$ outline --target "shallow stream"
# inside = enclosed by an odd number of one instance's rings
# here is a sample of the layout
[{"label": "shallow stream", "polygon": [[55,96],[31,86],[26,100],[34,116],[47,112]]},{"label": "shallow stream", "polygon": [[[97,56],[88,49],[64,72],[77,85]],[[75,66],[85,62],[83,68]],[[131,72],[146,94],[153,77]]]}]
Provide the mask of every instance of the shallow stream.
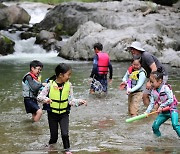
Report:
[{"label": "shallow stream", "polygon": [[[73,70],[71,81],[74,87],[74,91],[75,97],[86,99],[88,103],[88,107],[82,106],[77,108],[72,106],[70,117],[70,141],[72,150],[77,154],[85,154],[94,153],[103,154],[136,153],[141,154],[160,153],[170,153],[177,154],[180,150],[180,141],[170,124],[170,120],[161,126],[162,136],[161,138],[154,137],[152,131],[151,126],[155,116],[154,116],[131,123],[126,123],[125,120],[129,117],[127,113],[127,96],[125,91],[119,91],[118,86],[129,64],[128,62],[124,63],[112,63],[114,70],[113,83],[109,87],[109,91],[106,97],[95,95],[93,96],[89,95],[89,75],[91,70],[92,64],[91,62],[71,61],[67,61],[61,58],[56,57],[55,53],[43,54],[45,55],[35,54],[30,54],[28,58],[21,56],[0,57],[0,108],[0,153],[21,153],[25,154],[38,153],[48,153],[45,147],[49,140],[49,131],[46,112],[44,111],[41,121],[33,124],[31,120],[31,115],[26,114],[24,107],[22,95],[21,81],[24,74],[29,71],[29,62],[34,59],[38,59],[44,63],[44,68],[42,74],[42,79],[44,80],[53,74],[55,66],[60,62],[64,62],[68,63],[72,66]],[[180,101],[180,68],[173,68],[167,65],[166,66],[170,74],[170,82],[177,97]],[[55,153],[61,153],[62,147],[61,137],[59,135],[59,139],[57,145],[58,152],[52,152]],[[144,112],[146,108],[141,104],[140,114]]]},{"label": "shallow stream", "polygon": [[[3,31],[3,34],[15,40],[15,54],[3,57],[0,57],[0,153],[5,154],[12,154],[16,153],[29,154],[33,154],[62,153],[62,144],[60,134],[57,146],[57,152],[48,152],[45,147],[49,140],[49,131],[46,112],[44,111],[40,122],[34,123],[31,120],[31,115],[27,115],[25,111],[23,102],[21,81],[25,73],[29,72],[29,64],[31,60],[36,59],[42,61],[44,64],[44,68],[42,74],[42,79],[44,80],[54,74],[54,69],[57,64],[61,62],[69,63],[72,66],[73,70],[71,81],[74,87],[74,97],[86,99],[88,103],[88,107],[82,106],[77,108],[72,106],[70,117],[70,141],[72,150],[76,154],[127,154],[131,153],[136,154],[152,154],[156,153],[161,154],[178,154],[180,150],[180,140],[174,132],[170,123],[170,120],[161,126],[162,136],[161,138],[154,137],[152,131],[151,126],[156,116],[152,116],[132,123],[126,123],[125,120],[129,117],[127,113],[127,96],[125,91],[119,91],[119,85],[124,74],[130,63],[118,63],[112,62],[114,71],[113,82],[109,87],[107,97],[96,95],[93,96],[89,95],[89,77],[92,66],[92,62],[72,61],[68,61],[56,56],[56,52],[45,53],[45,52],[40,46],[34,45],[35,37],[28,40],[19,40],[16,34],[14,35]],[[32,18],[31,23],[33,23],[41,21],[45,15],[49,7],[38,3],[23,3],[22,6],[30,13]],[[173,68],[167,65],[166,64],[169,74],[169,81],[172,85],[174,93],[180,101],[180,68]],[[144,112],[146,108],[141,104],[140,114]],[[12,3],[6,3],[10,5]]]}]

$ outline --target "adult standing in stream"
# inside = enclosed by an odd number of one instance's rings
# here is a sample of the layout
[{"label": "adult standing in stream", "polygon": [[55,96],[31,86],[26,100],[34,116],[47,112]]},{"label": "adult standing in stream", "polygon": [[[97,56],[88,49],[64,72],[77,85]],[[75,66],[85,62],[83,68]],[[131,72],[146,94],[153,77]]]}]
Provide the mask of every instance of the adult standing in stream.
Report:
[{"label": "adult standing in stream", "polygon": [[[159,70],[157,69],[161,69],[163,74],[163,83],[166,83],[168,79],[168,75],[167,71],[163,65],[160,62],[157,57],[156,57],[152,54],[146,51],[142,47],[141,43],[137,41],[133,42],[132,43],[128,48],[130,51],[133,57],[140,57],[141,59],[141,65],[145,70],[147,74],[147,77],[149,80],[150,74],[150,73]],[[143,102],[145,106],[148,106],[150,101],[150,98],[149,98],[151,91],[152,88],[151,87],[150,81],[148,80],[145,87],[143,91]]]}]

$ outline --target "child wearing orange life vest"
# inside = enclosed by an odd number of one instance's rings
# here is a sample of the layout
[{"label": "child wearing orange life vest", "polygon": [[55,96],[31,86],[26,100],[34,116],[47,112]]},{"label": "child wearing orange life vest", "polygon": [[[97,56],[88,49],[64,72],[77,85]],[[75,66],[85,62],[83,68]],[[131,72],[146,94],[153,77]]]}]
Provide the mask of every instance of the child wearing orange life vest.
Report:
[{"label": "child wearing orange life vest", "polygon": [[50,151],[54,149],[54,144],[57,143],[58,137],[58,125],[60,125],[62,141],[63,141],[63,145],[65,150],[65,154],[71,154],[70,150],[69,135],[69,120],[70,106],[76,106],[76,107],[81,105],[84,104],[86,105],[86,101],[81,99],[75,99],[73,96],[73,91],[72,86],[69,80],[71,76],[71,68],[68,64],[60,63],[55,69],[55,76],[51,77],[47,85],[46,85],[38,96],[38,101],[45,103],[48,116],[48,120],[50,131],[49,149]]},{"label": "child wearing orange life vest", "polygon": [[40,78],[39,80],[41,69],[42,71],[43,65],[40,61],[34,60],[30,62],[30,72],[29,72],[24,76],[22,81],[23,93],[25,108],[27,113],[31,113],[32,114],[32,118],[34,122],[36,122],[40,120],[42,114],[42,110],[38,105],[37,100],[37,96],[40,89],[42,87],[46,85],[46,83],[41,83]]},{"label": "child wearing orange life vest", "polygon": [[[103,46],[101,43],[95,43],[93,49],[94,47],[95,55],[93,61],[93,66],[90,77],[93,79],[91,83],[90,92],[90,94],[94,94],[96,91],[101,93],[102,92],[107,93],[108,83],[108,82],[111,83],[112,81],[113,69],[110,60],[109,56],[106,52],[102,52]],[[108,69],[109,71],[109,81],[107,81]]]},{"label": "child wearing orange life vest", "polygon": [[[145,112],[149,114],[156,104],[158,107],[157,112],[158,110],[159,114],[156,118],[152,126],[153,132],[157,137],[161,136],[161,133],[159,129],[162,124],[170,118],[171,118],[172,126],[173,128],[176,132],[179,137],[180,137],[180,126],[178,123],[178,115],[177,102],[178,102],[175,96],[174,96],[171,88],[170,85],[164,84],[163,81],[163,75],[162,70],[157,69],[159,70],[158,71],[152,72],[150,75],[150,82],[153,89],[152,90],[150,99],[150,103],[146,111]],[[168,111],[163,111],[163,108],[170,106],[170,110]]]},{"label": "child wearing orange life vest", "polygon": [[128,111],[131,116],[137,116],[141,100],[142,100],[142,96],[143,86],[145,82],[146,78],[146,74],[144,69],[141,67],[140,60],[139,58],[134,58],[132,64],[128,69],[122,80],[123,81],[120,85],[120,88],[125,86],[127,87],[128,101]]}]

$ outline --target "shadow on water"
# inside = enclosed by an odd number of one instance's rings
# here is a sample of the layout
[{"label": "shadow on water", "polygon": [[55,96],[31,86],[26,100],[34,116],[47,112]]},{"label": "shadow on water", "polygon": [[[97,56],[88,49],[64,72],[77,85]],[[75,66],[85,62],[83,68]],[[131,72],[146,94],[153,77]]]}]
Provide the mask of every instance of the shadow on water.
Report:
[{"label": "shadow on water", "polygon": [[[161,126],[162,137],[158,138],[154,137],[152,131],[151,126],[154,119],[155,115],[148,118],[133,122],[134,123],[125,123],[125,120],[129,117],[127,113],[127,96],[125,91],[118,91],[119,84],[129,64],[130,63],[113,63],[114,71],[114,77],[112,85],[109,85],[109,90],[108,95],[104,97],[97,95],[89,95],[89,84],[88,80],[92,65],[88,62],[81,62],[65,61],[72,65],[73,71],[71,82],[73,83],[74,89],[75,97],[80,98],[85,98],[88,102],[88,107],[82,106],[78,108],[74,107],[71,108],[70,121],[70,140],[73,153],[80,154],[117,154],[121,153],[148,154],[160,153],[175,154],[180,151],[180,141],[176,134],[173,130],[170,121],[167,122]],[[51,154],[62,153],[62,144],[60,135],[57,145],[57,151],[48,152],[45,146],[49,140],[49,131],[46,112],[45,111],[40,122],[34,124],[31,120],[31,116],[25,113],[23,101],[21,94],[21,80],[23,76],[29,69],[29,60],[15,62],[12,59],[8,60],[0,60],[0,100],[1,102],[0,107],[0,153],[20,153],[24,154],[39,153],[46,153]],[[180,101],[180,69],[167,66],[170,73],[170,82],[177,97]],[[49,62],[42,58],[44,63],[44,68],[42,74],[43,80],[55,73],[54,70],[56,64],[63,61],[63,59],[56,59],[59,60],[52,63],[52,60]],[[140,114],[144,112],[146,108],[141,104]]]}]

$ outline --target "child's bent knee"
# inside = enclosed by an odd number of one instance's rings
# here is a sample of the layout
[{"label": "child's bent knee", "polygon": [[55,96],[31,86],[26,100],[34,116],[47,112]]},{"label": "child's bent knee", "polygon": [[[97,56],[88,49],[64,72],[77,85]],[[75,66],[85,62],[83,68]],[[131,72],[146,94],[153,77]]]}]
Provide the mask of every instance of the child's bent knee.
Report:
[{"label": "child's bent knee", "polygon": [[42,113],[42,109],[38,109],[40,110],[37,110],[36,114],[41,115],[42,115],[43,111]]}]

